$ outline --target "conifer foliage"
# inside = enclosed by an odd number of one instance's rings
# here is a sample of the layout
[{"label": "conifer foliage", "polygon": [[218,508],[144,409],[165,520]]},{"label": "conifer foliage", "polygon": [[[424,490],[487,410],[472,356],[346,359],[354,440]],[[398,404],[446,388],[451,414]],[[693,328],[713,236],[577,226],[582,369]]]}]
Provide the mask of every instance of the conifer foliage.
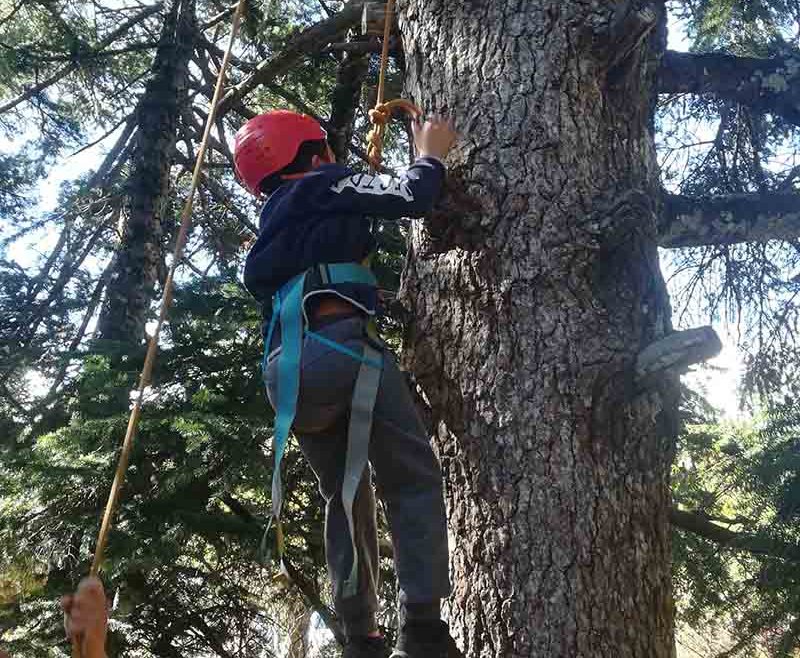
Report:
[{"label": "conifer foliage", "polygon": [[[230,27],[233,5],[215,0],[0,0],[0,646],[16,657],[67,655],[57,602],[87,571],[143,357],[146,329],[161,293],[182,202]],[[264,539],[269,510],[271,415],[260,380],[261,315],[239,279],[244,254],[257,232],[257,206],[234,181],[230,138],[244,120],[270,107],[290,107],[321,118],[341,157],[360,167],[375,43],[357,33],[363,2],[322,0],[249,0],[221,114],[215,123],[178,286],[103,570],[113,607],[110,656],[299,656],[312,620],[342,639],[328,596],[324,566],[321,505],[313,477],[294,448],[284,464],[289,573],[277,579]],[[748,360],[741,398],[755,414],[751,423],[723,424],[697,394],[684,391],[682,430],[673,471],[674,571],[678,609],[686,623],[731,637],[720,656],[743,656],[757,649],[788,658],[800,649],[800,504],[798,400],[800,257],[797,85],[800,81],[800,13],[794,1],[686,0],[665,3],[686,34],[690,52],[666,51],[658,77],[659,99],[654,118],[662,170],[664,222],[658,238],[674,276],[670,282],[676,325],[725,320],[738,329],[739,346]],[[398,289],[409,225],[378,223],[380,248],[375,267],[386,289]],[[386,337],[398,346],[409,312],[389,297]],[[394,589],[388,543],[381,621],[390,635]],[[398,126],[387,151],[390,166],[404,164],[408,144]],[[404,52],[396,43],[390,83],[401,87]],[[448,202],[459,193],[456,175]],[[333,644],[314,655],[333,655]]]}]

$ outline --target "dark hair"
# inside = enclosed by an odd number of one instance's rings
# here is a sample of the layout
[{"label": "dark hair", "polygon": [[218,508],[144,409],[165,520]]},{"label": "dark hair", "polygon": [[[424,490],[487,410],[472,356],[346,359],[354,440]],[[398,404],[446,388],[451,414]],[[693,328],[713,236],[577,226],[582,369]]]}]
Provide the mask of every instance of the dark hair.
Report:
[{"label": "dark hair", "polygon": [[313,156],[325,157],[327,153],[327,141],[323,139],[305,141],[300,144],[294,160],[279,171],[266,177],[260,182],[259,187],[260,191],[266,194],[270,194],[276,190],[279,186],[285,182],[281,176],[292,174],[302,173],[310,170],[312,166],[312,160]]}]

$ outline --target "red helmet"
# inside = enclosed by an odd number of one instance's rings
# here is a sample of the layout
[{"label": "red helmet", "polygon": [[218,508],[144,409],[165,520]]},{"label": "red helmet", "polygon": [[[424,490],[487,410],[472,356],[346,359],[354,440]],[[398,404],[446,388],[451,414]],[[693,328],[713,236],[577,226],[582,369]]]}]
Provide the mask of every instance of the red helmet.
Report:
[{"label": "red helmet", "polygon": [[325,139],[326,134],[317,121],[306,115],[284,110],[278,110],[257,116],[245,123],[235,135],[234,162],[237,175],[251,193],[259,194],[259,185],[263,179],[281,170],[293,161],[302,142]]}]

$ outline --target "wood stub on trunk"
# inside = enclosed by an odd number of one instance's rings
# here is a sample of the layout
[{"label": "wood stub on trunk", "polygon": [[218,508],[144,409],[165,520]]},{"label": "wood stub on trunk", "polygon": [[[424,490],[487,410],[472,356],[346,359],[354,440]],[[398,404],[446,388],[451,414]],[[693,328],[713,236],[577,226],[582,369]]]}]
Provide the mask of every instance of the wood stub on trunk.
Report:
[{"label": "wood stub on trunk", "polygon": [[669,534],[669,474],[672,451],[673,378],[646,392],[631,386],[637,355],[672,331],[657,250],[657,220],[660,209],[658,171],[651,131],[655,68],[664,47],[665,14],[658,8],[655,24],[627,53],[625,76],[609,84],[608,58],[586,34],[587,25],[599,18],[610,26],[618,3],[406,0],[400,6],[408,96],[429,112],[452,113],[461,135],[446,164],[464,197],[411,227],[411,250],[400,299],[412,311],[404,355],[433,410],[436,448],[443,468],[450,526],[453,590],[447,613],[459,646],[468,658],[664,658],[674,657]]},{"label": "wood stub on trunk", "polygon": [[646,347],[639,355],[636,362],[636,372],[639,383],[647,382],[657,375],[669,370],[675,372],[685,371],[691,365],[705,361],[719,354],[722,348],[722,344],[715,330],[709,326],[697,328],[673,333]]}]

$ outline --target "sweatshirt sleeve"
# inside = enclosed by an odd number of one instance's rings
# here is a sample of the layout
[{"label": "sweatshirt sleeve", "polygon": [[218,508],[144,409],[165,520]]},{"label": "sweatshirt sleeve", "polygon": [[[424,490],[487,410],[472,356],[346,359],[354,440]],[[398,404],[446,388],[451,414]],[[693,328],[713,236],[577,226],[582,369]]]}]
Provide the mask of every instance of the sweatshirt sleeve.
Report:
[{"label": "sweatshirt sleeve", "polygon": [[330,210],[336,212],[350,212],[362,215],[372,215],[390,219],[420,216],[430,211],[440,194],[445,174],[445,167],[437,158],[421,157],[402,175],[397,177],[359,173],[351,173],[333,182],[324,197],[323,203]]}]

